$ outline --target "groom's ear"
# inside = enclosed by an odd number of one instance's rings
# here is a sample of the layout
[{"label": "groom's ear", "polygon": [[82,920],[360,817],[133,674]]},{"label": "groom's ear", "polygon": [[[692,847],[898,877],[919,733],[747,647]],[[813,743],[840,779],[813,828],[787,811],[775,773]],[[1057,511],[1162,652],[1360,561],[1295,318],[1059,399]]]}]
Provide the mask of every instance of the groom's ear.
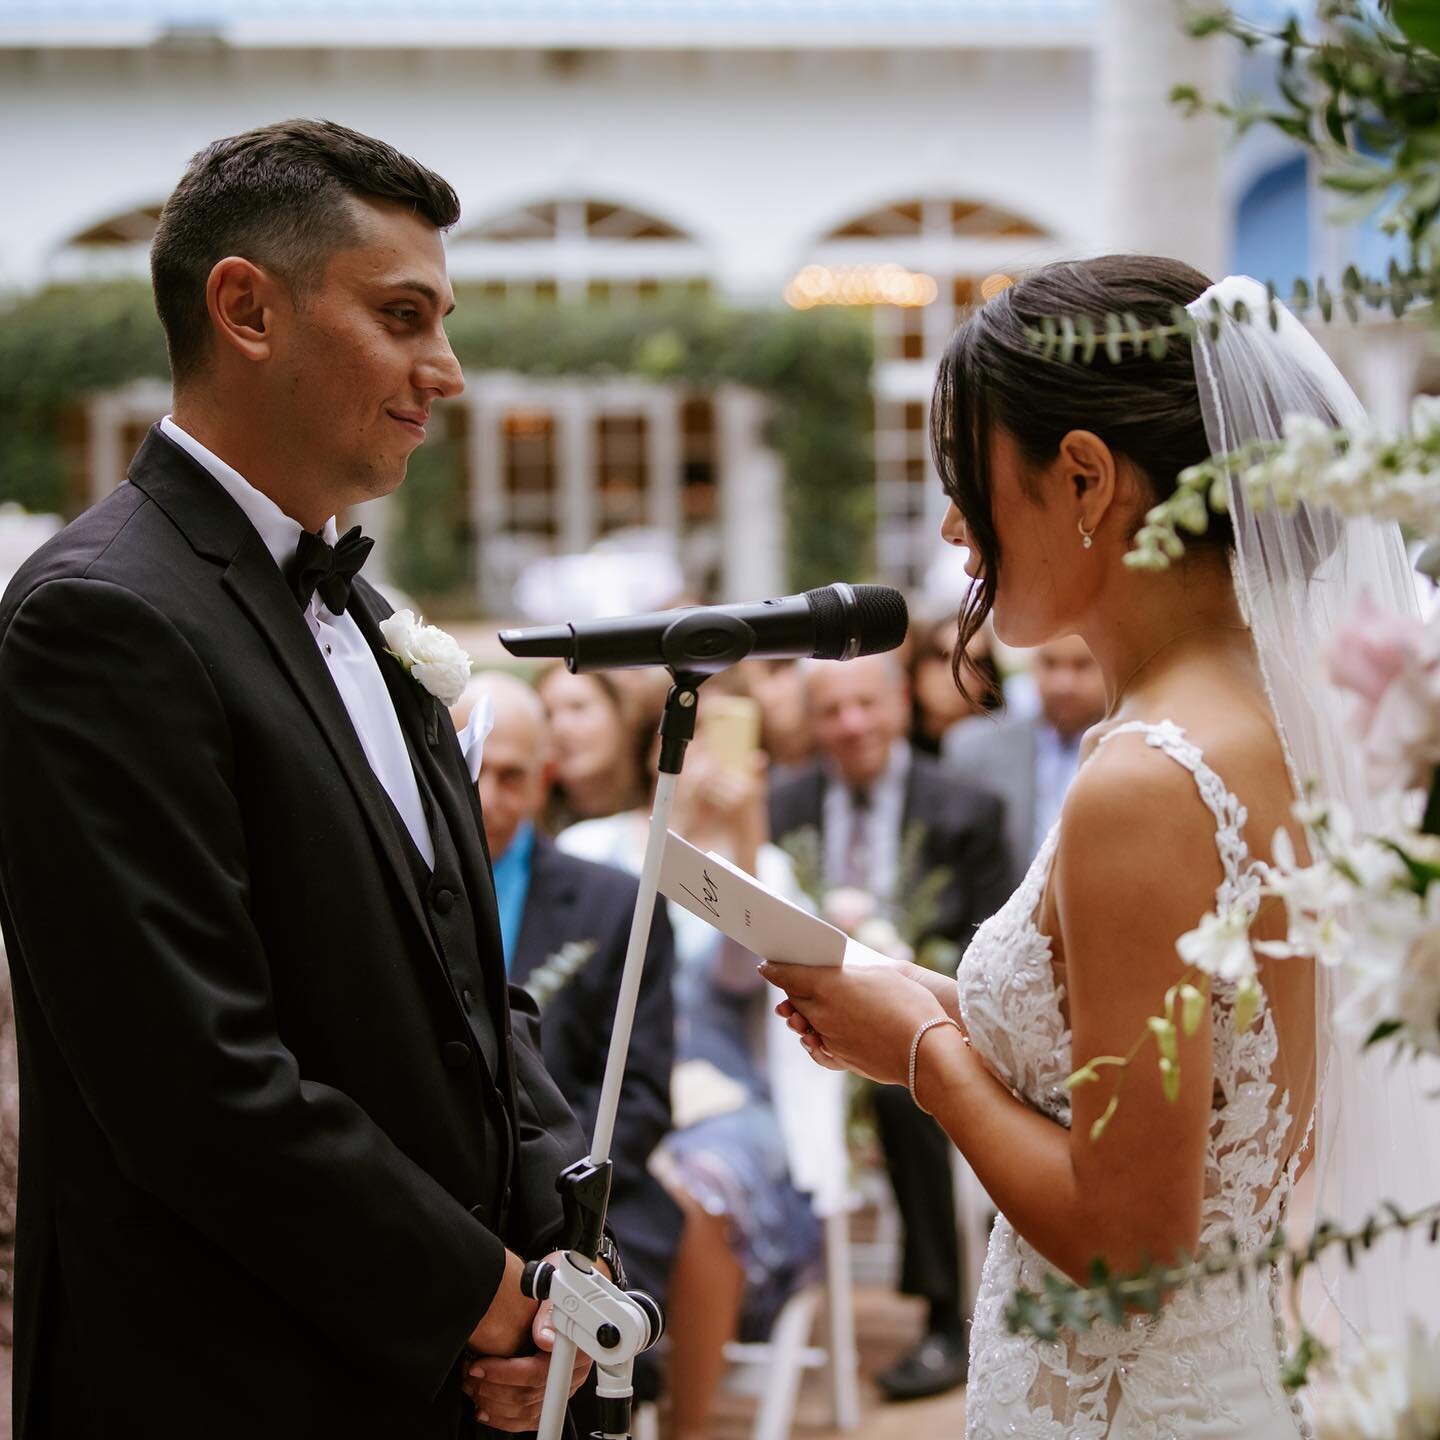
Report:
[{"label": "groom's ear", "polygon": [[1114,453],[1100,437],[1087,430],[1072,430],[1063,437],[1059,446],[1059,460],[1067,488],[1067,497],[1077,508],[1077,517],[1084,525],[1087,532],[1095,529],[1117,498],[1118,466]]},{"label": "groom's ear", "polygon": [[272,355],[277,305],[285,292],[275,277],[249,260],[233,256],[218,261],[211,271],[206,286],[206,303],[217,344],[249,361],[267,360]]}]

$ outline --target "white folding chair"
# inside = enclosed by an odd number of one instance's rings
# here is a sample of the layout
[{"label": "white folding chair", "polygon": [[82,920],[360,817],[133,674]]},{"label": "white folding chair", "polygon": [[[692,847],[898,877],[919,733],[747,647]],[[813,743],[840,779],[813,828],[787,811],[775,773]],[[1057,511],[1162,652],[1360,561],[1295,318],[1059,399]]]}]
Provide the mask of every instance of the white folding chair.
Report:
[{"label": "white folding chair", "polygon": [[[767,1066],[772,1094],[785,1138],[791,1173],[798,1188],[807,1193],[824,1229],[824,1273],[820,1280],[787,1299],[765,1342],[731,1343],[725,1350],[733,1369],[730,1386],[759,1399],[750,1440],[789,1440],[801,1381],[807,1369],[827,1371],[832,1426],[843,1431],[857,1428],[859,1421],[858,1350],[856,1344],[848,1216],[858,1204],[850,1189],[848,1151],[845,1138],[845,1077],[813,1065],[783,1023],[774,1016],[767,1032]],[[812,1344],[817,1318],[824,1311],[824,1345]]]}]

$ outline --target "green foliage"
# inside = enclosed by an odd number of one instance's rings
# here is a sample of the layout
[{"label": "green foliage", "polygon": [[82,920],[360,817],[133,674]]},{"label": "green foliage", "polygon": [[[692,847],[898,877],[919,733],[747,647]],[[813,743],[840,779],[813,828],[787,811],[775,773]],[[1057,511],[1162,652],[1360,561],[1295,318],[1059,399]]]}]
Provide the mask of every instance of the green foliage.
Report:
[{"label": "green foliage", "polygon": [[[736,310],[697,298],[640,307],[494,303],[462,290],[449,329],[457,354],[468,370],[502,369],[544,376],[637,374],[702,390],[729,382],[762,391],[773,405],[768,438],[784,462],[791,584],[802,589],[869,571],[873,508],[870,438],[872,341],[867,314],[851,310]],[[91,392],[113,388],[140,377],[168,378],[163,337],[145,284],[130,282],[58,287],[21,299],[0,316],[0,496],[35,510],[66,511],[69,473],[63,423]],[[471,555],[459,446],[438,438],[416,453],[402,497],[396,576],[407,589],[427,598],[457,591],[467,584]]]},{"label": "green foliage", "polygon": [[1351,266],[1338,281],[1295,279],[1283,297],[1271,281],[1265,315],[1251,315],[1242,303],[1228,308],[1213,300],[1209,314],[1196,319],[1177,306],[1169,324],[1144,325],[1132,314],[1048,317],[1027,335],[1050,358],[1088,363],[1100,352],[1117,365],[1128,355],[1162,357],[1171,338],[1190,338],[1203,329],[1215,336],[1224,323],[1278,322],[1278,300],[1302,318],[1312,313],[1327,323],[1341,314],[1356,322],[1364,310],[1387,311],[1396,317],[1421,307],[1434,314],[1433,302],[1440,291],[1440,251],[1434,242],[1440,202],[1440,9],[1438,0],[1395,0],[1390,19],[1370,0],[1321,0],[1309,31],[1296,15],[1274,28],[1244,20],[1227,4],[1192,13],[1187,28],[1198,39],[1226,36],[1249,49],[1274,55],[1277,99],[1228,101],[1205,96],[1190,84],[1174,87],[1170,99],[1190,114],[1211,113],[1230,120],[1241,133],[1258,123],[1273,127],[1313,152],[1320,182],[1343,202],[1328,218],[1335,223],[1355,223],[1379,211],[1382,227],[1406,241],[1404,261],[1392,260],[1385,276],[1365,276]]},{"label": "green foliage", "polygon": [[567,987],[586,967],[598,948],[596,941],[588,939],[568,942],[533,970],[524,987],[535,1001],[538,1009],[543,1012],[558,993]]},{"label": "green foliage", "polygon": [[1312,149],[1319,160],[1322,183],[1338,194],[1359,200],[1349,219],[1383,208],[1385,225],[1407,238],[1412,263],[1418,268],[1433,269],[1430,234],[1440,213],[1440,8],[1433,0],[1395,0],[1389,19],[1371,0],[1321,0],[1309,31],[1295,15],[1279,28],[1266,28],[1243,20],[1227,5],[1195,17],[1190,28],[1196,36],[1230,35],[1248,48],[1275,54],[1278,102],[1211,103],[1188,88],[1175,97],[1189,109],[1207,109],[1233,120],[1242,131],[1253,124],[1267,123]]},{"label": "green foliage", "polygon": [[400,496],[399,514],[393,539],[395,581],[408,594],[431,599],[470,593],[473,558],[472,529],[467,512],[459,441],[445,434],[430,439],[412,454]]},{"label": "green foliage", "polygon": [[[923,868],[926,828],[919,820],[905,828],[901,838],[894,896],[889,905],[880,907],[882,913],[888,912],[899,939],[913,952],[916,964],[953,976],[961,956],[957,944],[933,933],[943,897],[953,880],[953,870],[946,866]],[[776,842],[791,861],[797,885],[821,912],[830,887],[825,883],[823,839],[819,827],[808,824],[787,833]]]},{"label": "green foliage", "polygon": [[152,308],[148,287],[132,281],[101,285],[55,287],[22,301],[0,315],[0,500],[15,501],[34,511],[62,512],[67,508],[69,473],[62,428],[66,413],[90,392],[113,388],[140,377],[169,378],[162,330]]},{"label": "green foliage", "polygon": [[819,909],[825,893],[823,845],[819,826],[807,825],[791,831],[778,840],[779,847],[791,862],[797,886]]},{"label": "green foliage", "polygon": [[1394,0],[1392,7],[1392,16],[1397,26],[1415,46],[1420,47],[1434,54],[1440,54],[1440,4],[1435,0]]},{"label": "green foliage", "polygon": [[933,934],[944,895],[954,882],[953,867],[936,866],[926,870],[923,863],[927,829],[922,821],[914,821],[903,832],[897,868],[896,926],[901,938],[915,953],[916,963],[942,973],[954,974],[960,958],[960,948],[953,942],[943,940]]},{"label": "green foliage", "polygon": [[1329,324],[1339,310],[1354,322],[1364,309],[1389,312],[1397,318],[1416,305],[1430,304],[1440,292],[1440,270],[1403,269],[1393,259],[1385,280],[1363,276],[1353,265],[1346,268],[1336,291],[1321,276],[1313,287],[1302,277],[1294,281],[1289,295],[1279,296],[1272,282],[1267,284],[1267,300],[1263,315],[1253,313],[1242,299],[1228,306],[1212,297],[1207,313],[1197,317],[1179,305],[1172,310],[1169,323],[1146,326],[1132,312],[1094,316],[1044,316],[1038,325],[1026,327],[1026,337],[1048,359],[1088,365],[1102,348],[1111,364],[1121,364],[1126,356],[1162,359],[1171,338],[1191,339],[1202,332],[1216,338],[1225,323],[1266,323],[1278,329],[1282,305],[1301,317],[1313,313]]},{"label": "green foliage", "polygon": [[867,573],[872,566],[873,472],[869,451],[872,338],[866,313],[840,309],[741,311],[696,298],[643,306],[542,305],[467,299],[462,288],[448,329],[457,355],[468,370],[505,369],[538,375],[638,375],[702,390],[730,382],[767,394],[773,407],[767,439],[781,457],[786,475],[785,499],[791,585],[798,589],[828,584],[841,574]]},{"label": "green foliage", "polygon": [[[1116,1325],[1130,1312],[1156,1313],[1167,1294],[1185,1286],[1198,1288],[1221,1276],[1231,1276],[1240,1287],[1273,1270],[1286,1275],[1294,1286],[1322,1253],[1339,1248],[1351,1268],[1378,1237],[1391,1232],[1416,1232],[1432,1246],[1440,1242],[1440,1203],[1407,1212],[1388,1201],[1381,1212],[1370,1216],[1352,1230],[1321,1220],[1304,1246],[1290,1247],[1283,1229],[1278,1227],[1269,1241],[1255,1250],[1244,1250],[1234,1236],[1196,1257],[1180,1252],[1171,1264],[1147,1263],[1127,1275],[1112,1275],[1102,1258],[1094,1260],[1087,1284],[1081,1286],[1055,1273],[1047,1274],[1041,1293],[1019,1288],[1012,1294],[1004,1313],[1011,1333],[1028,1334],[1042,1341],[1054,1340],[1063,1329],[1080,1334],[1098,1322]],[[1285,1385],[1292,1390],[1305,1385],[1310,1367],[1324,1361],[1326,1352],[1314,1337],[1303,1331],[1285,1367]]]}]

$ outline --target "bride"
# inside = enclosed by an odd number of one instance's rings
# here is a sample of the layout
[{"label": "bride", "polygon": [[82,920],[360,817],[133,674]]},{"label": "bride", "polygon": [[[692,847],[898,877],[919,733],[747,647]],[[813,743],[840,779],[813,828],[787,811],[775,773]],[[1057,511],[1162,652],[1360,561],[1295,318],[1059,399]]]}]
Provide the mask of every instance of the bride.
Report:
[{"label": "bride", "polygon": [[1298,409],[1347,424],[1354,400],[1317,345],[1291,316],[1170,339],[1163,354],[1068,364],[1044,358],[1024,332],[1044,318],[1130,312],[1148,326],[1239,298],[1263,316],[1264,290],[1250,281],[1210,282],[1179,261],[1120,256],[1044,267],[995,298],[960,327],[941,366],[932,417],[936,461],[950,500],[942,534],[970,552],[971,589],[958,654],[990,612],[1001,640],[1024,648],[1078,633],[1105,672],[1109,714],[1089,735],[1061,816],[1013,898],[973,937],[955,983],[916,968],[822,970],[768,963],[762,973],[788,994],[780,1009],[816,1060],[910,1088],[953,1139],[998,1207],[973,1320],[967,1434],[1044,1440],[1306,1435],[1306,1421],[1283,1389],[1278,1275],[1240,1289],[1230,1280],[1172,1295],[1159,1312],[1044,1341],[1008,1332],[1002,1312],[1017,1286],[1039,1291],[1052,1270],[1084,1284],[1097,1258],[1118,1273],[1236,1239],[1248,1251],[1269,1240],[1315,1147],[1311,1129],[1329,1001],[1310,959],[1260,960],[1261,1001],[1249,1024],[1237,1015],[1235,985],[1217,979],[1201,1025],[1174,1038],[1179,1095],[1167,1100],[1153,1040],[1126,1071],[1119,1107],[1097,1135],[1117,1071],[1068,1091],[1065,1078],[1094,1056],[1125,1056],[1186,970],[1175,944],[1210,911],[1235,907],[1254,918],[1253,939],[1284,939],[1284,907],[1257,904],[1258,871],[1279,828],[1306,854],[1291,808],[1305,776],[1354,794],[1353,758],[1309,671],[1348,587],[1312,581],[1357,559],[1388,600],[1413,603],[1397,534],[1372,525],[1357,550],[1352,526],[1324,513],[1249,513],[1236,498],[1168,569],[1153,573],[1123,563],[1146,511],[1173,492],[1179,471],[1250,439],[1275,436],[1282,415]]}]

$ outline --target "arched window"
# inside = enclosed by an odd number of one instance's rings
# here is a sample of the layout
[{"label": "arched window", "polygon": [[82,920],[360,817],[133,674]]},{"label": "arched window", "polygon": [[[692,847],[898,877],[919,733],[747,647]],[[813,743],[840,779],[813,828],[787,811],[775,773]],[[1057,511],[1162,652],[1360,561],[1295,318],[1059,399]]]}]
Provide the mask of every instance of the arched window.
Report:
[{"label": "arched window", "polygon": [[512,242],[543,240],[685,240],[685,233],[660,218],[626,206],[594,200],[549,201],[528,205],[486,221],[461,233],[457,238]]},{"label": "arched window", "polygon": [[878,366],[875,389],[876,555],[881,577],[904,586],[918,585],[936,552],[938,524],[945,502],[929,458],[927,411],[935,364],[959,321],[970,308],[1010,283],[1012,275],[1060,254],[1062,241],[1038,221],[978,197],[952,194],[905,196],[854,215],[824,231],[786,295],[790,303],[862,303],[873,308]]},{"label": "arched window", "polygon": [[887,205],[858,216],[831,230],[824,238],[831,240],[907,237],[979,236],[994,237],[1043,238],[1048,232],[1031,221],[1002,208],[971,200],[942,198],[937,200],[916,199]]},{"label": "arched window", "polygon": [[450,270],[456,281],[480,285],[491,298],[520,297],[543,301],[588,299],[599,304],[642,301],[678,292],[707,293],[709,264],[702,247],[683,228],[646,210],[608,199],[572,195],[531,202],[463,226],[449,241]]},{"label": "arched window", "polygon": [[834,271],[841,282],[835,287],[837,295],[870,295],[876,288],[855,280],[899,266],[936,283],[915,288],[921,303],[876,305],[877,351],[880,360],[935,360],[962,313],[980,299],[983,285],[1003,283],[1009,268],[1045,258],[1056,248],[1056,237],[1038,222],[1000,206],[972,197],[940,195],[900,199],[855,215],[826,231],[815,246],[811,270]]},{"label": "arched window", "polygon": [[1299,154],[1261,174],[1241,197],[1236,211],[1235,272],[1275,281],[1284,294],[1293,278],[1310,273],[1309,236],[1309,190],[1306,156]]}]

